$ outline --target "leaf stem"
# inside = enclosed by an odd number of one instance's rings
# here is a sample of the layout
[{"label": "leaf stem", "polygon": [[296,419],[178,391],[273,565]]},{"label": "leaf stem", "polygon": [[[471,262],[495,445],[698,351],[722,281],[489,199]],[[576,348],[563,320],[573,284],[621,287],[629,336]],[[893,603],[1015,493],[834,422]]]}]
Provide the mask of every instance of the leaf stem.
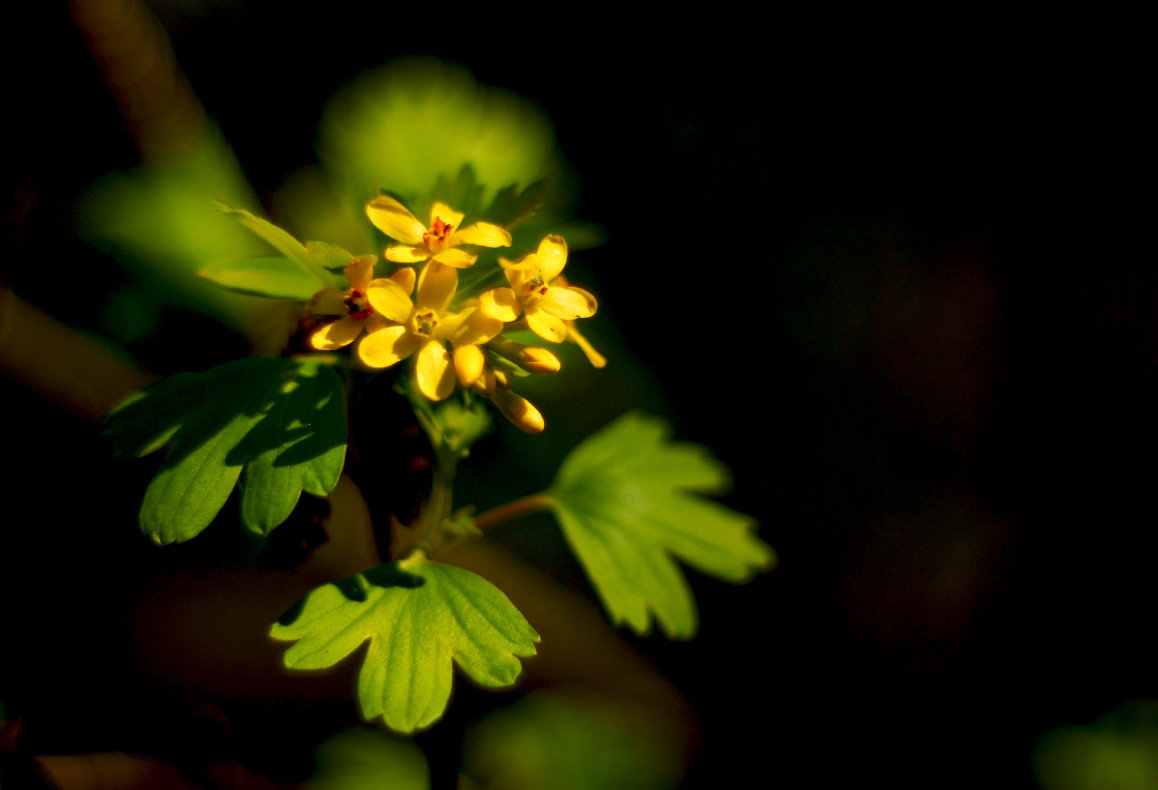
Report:
[{"label": "leaf stem", "polygon": [[474,518],[475,526],[481,531],[485,531],[520,516],[535,512],[550,510],[554,504],[553,499],[545,494],[541,493],[523,497],[494,508],[479,515]]}]

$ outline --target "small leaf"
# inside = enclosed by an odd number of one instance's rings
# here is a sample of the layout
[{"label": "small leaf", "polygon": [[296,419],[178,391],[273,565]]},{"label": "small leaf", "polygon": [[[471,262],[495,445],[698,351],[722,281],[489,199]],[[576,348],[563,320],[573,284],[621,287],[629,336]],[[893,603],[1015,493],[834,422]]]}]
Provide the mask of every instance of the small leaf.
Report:
[{"label": "small leaf", "polygon": [[346,439],[345,408],[341,381],[331,369],[312,361],[276,359],[244,359],[198,373],[183,373],[164,379],[127,400],[106,418],[105,438],[122,452],[142,456],[170,446],[160,468],[146,490],[139,516],[141,529],[162,544],[187,540],[202,532],[223,506],[245,468],[242,518],[248,529],[264,535],[287,518],[303,489],[321,497],[334,489],[343,466]]},{"label": "small leaf", "polygon": [[[308,241],[305,245],[308,253],[316,263],[331,272],[342,272],[349,263],[357,257],[341,247],[330,243],[315,241]],[[376,263],[376,256],[371,255],[361,257],[369,257]]]},{"label": "small leaf", "polygon": [[216,202],[217,208],[228,215],[236,217],[243,225],[272,246],[276,250],[295,262],[316,279],[320,284],[314,291],[333,284],[327,272],[321,266],[309,249],[285,230],[243,209],[236,209],[224,203]]},{"label": "small leaf", "polygon": [[369,640],[369,645],[359,674],[358,697],[363,717],[369,722],[380,717],[389,728],[406,734],[428,727],[442,716],[451,695],[453,662],[478,685],[494,688],[512,685],[522,669],[519,659],[534,655],[539,636],[502,592],[474,572],[427,560],[419,553],[413,560],[385,563],[367,572],[315,589],[270,629],[275,639],[296,641],[284,654],[285,666],[296,669],[322,669],[331,667]]},{"label": "small leaf", "polygon": [[517,184],[510,184],[497,192],[485,215],[491,221],[510,229],[534,217],[540,207],[549,187],[548,180],[539,180],[526,187],[520,192]]},{"label": "small leaf", "polygon": [[614,622],[627,624],[640,635],[650,631],[652,614],[669,638],[688,638],[696,632],[697,620],[692,592],[675,560],[730,582],[742,582],[776,562],[773,550],[754,535],[752,519],[699,495],[722,492],[730,482],[727,470],[703,446],[668,441],[669,427],[660,419],[630,412],[581,443],[565,459],[548,494],[565,535]]},{"label": "small leaf", "polygon": [[283,256],[267,256],[214,263],[199,270],[200,276],[233,291],[264,297],[308,301],[320,288],[318,279],[312,274],[304,270],[292,260]]}]

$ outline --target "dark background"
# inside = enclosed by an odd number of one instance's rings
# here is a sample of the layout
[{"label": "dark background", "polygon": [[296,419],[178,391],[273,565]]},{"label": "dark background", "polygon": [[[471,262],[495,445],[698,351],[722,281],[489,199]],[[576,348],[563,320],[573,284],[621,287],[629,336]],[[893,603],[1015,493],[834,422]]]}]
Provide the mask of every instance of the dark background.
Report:
[{"label": "dark background", "polygon": [[[483,83],[502,86],[542,106],[580,180],[579,216],[603,224],[608,242],[581,259],[597,281],[604,321],[591,331],[636,354],[659,383],[679,437],[706,443],[734,470],[736,486],[726,503],[757,518],[781,565],[745,588],[692,575],[704,624],[695,642],[632,641],[687,693],[706,726],[703,748],[688,780],[695,787],[745,785],[753,773],[787,786],[880,779],[892,786],[1033,786],[1030,755],[1041,734],[1158,694],[1149,641],[1153,600],[1152,450],[1156,324],[1154,255],[1139,242],[1151,221],[1142,201],[1152,180],[1140,143],[1153,135],[1132,82],[1142,56],[1122,34],[1129,24],[978,18],[763,20],[723,7],[693,18],[628,19],[608,8],[458,11],[332,1],[323,5],[254,2],[156,5],[192,86],[222,127],[261,194],[310,160],[322,102],[350,76],[400,55],[431,54],[463,63]],[[18,284],[40,265],[63,272],[54,291],[26,298],[70,313],[81,326],[96,320],[91,295],[105,275],[42,256],[64,250],[71,204],[93,178],[135,164],[135,151],[64,6],[45,3],[29,14],[8,57],[3,276]]]}]

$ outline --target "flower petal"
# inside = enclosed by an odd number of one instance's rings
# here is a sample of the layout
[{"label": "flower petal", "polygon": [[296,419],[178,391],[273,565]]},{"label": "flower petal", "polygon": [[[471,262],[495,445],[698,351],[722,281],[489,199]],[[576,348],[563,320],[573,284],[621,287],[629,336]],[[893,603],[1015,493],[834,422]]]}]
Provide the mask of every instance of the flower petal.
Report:
[{"label": "flower petal", "polygon": [[463,345],[455,348],[453,354],[454,367],[460,384],[464,387],[470,387],[479,379],[483,372],[485,365],[485,355],[477,345]]},{"label": "flower petal", "polygon": [[454,268],[466,268],[472,266],[476,261],[478,256],[466,252],[466,251],[452,247],[444,250],[433,256],[432,260],[442,265]]},{"label": "flower petal", "polygon": [[360,335],[365,327],[364,322],[347,316],[324,326],[315,331],[309,338],[310,345],[315,349],[323,351],[332,351],[350,344]]},{"label": "flower petal", "polygon": [[353,260],[345,267],[344,272],[351,287],[358,289],[364,292],[373,277],[374,269],[373,261],[369,258],[365,257],[361,257]]},{"label": "flower petal", "polygon": [[431,261],[423,269],[418,278],[416,302],[419,309],[434,309],[440,314],[445,312],[453,297],[458,283],[458,274],[457,269]]},{"label": "flower petal", "polygon": [[464,214],[451,208],[447,204],[440,202],[435,202],[431,210],[430,228],[434,226],[435,219],[440,219],[446,224],[451,226],[452,230],[458,228],[464,218]]},{"label": "flower petal", "polygon": [[453,245],[464,244],[470,244],[493,248],[497,247],[510,246],[512,241],[510,233],[502,227],[489,223],[479,222],[453,233],[449,243]]},{"label": "flower petal", "polygon": [[393,198],[386,196],[379,196],[368,203],[366,207],[367,216],[376,227],[389,237],[408,245],[421,245],[426,228],[403,205]]},{"label": "flower petal", "polygon": [[451,339],[455,345],[479,344],[487,342],[499,334],[503,328],[503,324],[501,320],[488,315],[477,308],[469,313],[461,323],[457,326]]},{"label": "flower petal", "polygon": [[403,264],[411,264],[420,262],[429,258],[431,253],[425,246],[392,245],[385,249],[385,257],[392,262]]},{"label": "flower petal", "polygon": [[510,322],[517,319],[522,309],[514,290],[510,288],[496,288],[479,294],[479,307],[482,312],[504,322]]},{"label": "flower petal", "polygon": [[407,332],[404,326],[389,325],[367,333],[356,349],[356,354],[359,360],[368,367],[377,368],[388,367],[413,354],[420,342],[415,336]]},{"label": "flower petal", "polygon": [[316,293],[307,304],[307,310],[319,315],[348,315],[348,310],[345,302],[346,292],[331,288],[325,288]]},{"label": "flower petal", "polygon": [[593,295],[582,289],[572,286],[562,287],[550,286],[538,302],[537,306],[542,310],[558,318],[569,320],[589,317],[595,314],[597,307],[597,303]]},{"label": "flower petal", "polygon": [[450,364],[450,356],[442,342],[438,340],[429,340],[420,349],[416,358],[415,377],[420,392],[429,399],[436,401],[443,400],[453,392],[455,383],[455,372]]},{"label": "flower petal", "polygon": [[606,358],[595,349],[591,344],[580,332],[573,322],[565,322],[568,332],[568,339],[576,343],[587,357],[592,366],[596,368],[602,368],[606,366],[607,362]]},{"label": "flower petal", "polygon": [[567,261],[567,245],[565,239],[558,235],[548,235],[541,242],[537,251],[538,260],[544,279],[548,282],[558,276],[563,269]]},{"label": "flower petal", "polygon": [[501,267],[509,272],[515,270],[525,272],[536,272],[540,267],[538,256],[532,253],[526,256],[517,262],[513,262],[500,256],[499,261]]},{"label": "flower petal", "polygon": [[536,307],[526,309],[526,319],[529,328],[541,337],[552,342],[562,342],[566,337],[567,331],[563,320],[541,310]]},{"label": "flower petal", "polygon": [[399,283],[390,278],[381,278],[371,281],[366,292],[368,301],[375,311],[386,318],[399,324],[403,323],[409,318],[414,306],[408,294]]},{"label": "flower petal", "polygon": [[403,268],[388,277],[399,285],[408,294],[413,292],[417,276],[414,268]]}]

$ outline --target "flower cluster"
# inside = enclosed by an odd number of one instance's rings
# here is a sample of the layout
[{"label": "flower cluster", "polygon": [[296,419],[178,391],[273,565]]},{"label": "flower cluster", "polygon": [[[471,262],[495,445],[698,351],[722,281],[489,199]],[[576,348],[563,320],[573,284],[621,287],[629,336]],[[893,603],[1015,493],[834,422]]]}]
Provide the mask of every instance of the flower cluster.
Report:
[{"label": "flower cluster", "polygon": [[575,341],[597,368],[606,363],[575,327],[575,320],[595,315],[597,304],[591,293],[568,284],[561,274],[567,260],[567,244],[561,235],[547,235],[535,251],[515,262],[498,258],[509,285],[478,292],[459,290],[459,271],[474,266],[479,256],[463,247],[509,247],[513,241],[508,230],[483,221],[463,227],[463,214],[440,202],[433,205],[428,226],[421,223],[400,201],[382,195],[366,204],[367,217],[380,231],[398,243],[385,248],[385,259],[397,266],[392,275],[375,278],[372,258],[356,258],[345,268],[348,289],[324,288],[307,305],[313,314],[338,317],[322,325],[309,337],[312,348],[328,351],[354,344],[354,357],[367,368],[382,369],[412,358],[414,383],[423,396],[433,401],[446,399],[459,385],[491,400],[507,419],[526,433],[538,433],[545,425],[541,414],[529,401],[510,390],[514,374],[550,375],[561,369],[559,359],[546,348],[521,344],[503,336],[504,330],[528,329],[548,342]]}]

